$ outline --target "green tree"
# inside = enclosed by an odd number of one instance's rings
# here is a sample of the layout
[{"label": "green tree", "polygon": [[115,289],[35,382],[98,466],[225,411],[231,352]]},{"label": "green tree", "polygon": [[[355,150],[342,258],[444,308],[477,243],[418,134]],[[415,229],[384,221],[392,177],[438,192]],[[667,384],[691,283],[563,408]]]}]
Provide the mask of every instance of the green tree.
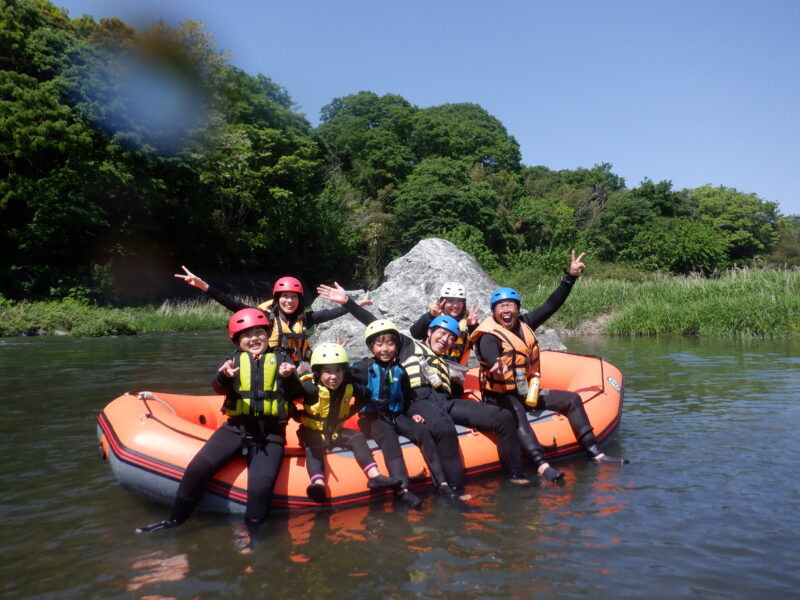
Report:
[{"label": "green tree", "polygon": [[26,3],[11,2],[2,7],[3,36],[2,41],[7,70],[0,71],[0,170],[4,175],[0,182],[0,219],[4,224],[0,239],[2,251],[0,285],[12,297],[45,293],[64,276],[74,277],[85,259],[92,240],[98,237],[106,225],[104,212],[81,194],[87,173],[85,162],[92,154],[93,134],[85,125],[62,101],[62,82],[50,77],[61,59],[51,59],[50,53],[76,53],[80,50],[67,33],[49,28],[56,18],[38,12]]},{"label": "green tree", "polygon": [[518,143],[507,131],[500,121],[478,105],[469,103],[442,105],[420,110],[414,116],[414,124],[410,146],[418,160],[435,157],[448,157],[461,159],[469,164],[478,164],[488,170],[518,170],[520,166],[520,152]]},{"label": "green tree", "polygon": [[[0,217],[5,225],[0,235],[0,286],[12,298],[68,293],[77,286],[96,291],[112,279],[118,289],[126,276],[130,281],[129,292],[145,296],[168,282],[164,274],[189,257],[195,265],[258,270],[324,265],[313,251],[331,233],[317,219],[315,199],[320,187],[319,153],[305,118],[293,112],[288,94],[264,76],[252,77],[230,67],[200,23],[187,22],[174,29],[159,23],[139,35],[118,20],[67,19],[64,13],[46,2],[9,1],[0,6],[0,36],[2,68],[0,72],[0,169]],[[151,118],[165,103],[142,102],[135,82],[150,83],[164,76],[167,90],[201,98],[200,111],[176,130],[173,122]],[[144,70],[144,80],[132,77]]]},{"label": "green tree", "polygon": [[691,200],[697,203],[697,213],[700,221],[711,226],[722,234],[728,243],[730,260],[734,262],[745,260],[770,252],[777,242],[779,213],[776,203],[760,199],[757,195],[741,193],[734,188],[720,186],[715,188],[708,185],[688,191]]},{"label": "green tree", "polygon": [[[215,264],[237,271],[262,269],[295,271],[302,268],[306,262],[314,259],[309,255],[317,232],[313,198],[318,185],[316,177],[319,165],[316,146],[311,139],[290,131],[245,125],[232,125],[217,137],[213,147],[204,153],[195,164],[202,187],[198,198],[186,210],[196,228],[208,231],[216,247],[212,259]],[[210,214],[210,222],[204,223],[197,219]]]},{"label": "green tree", "polygon": [[371,92],[361,92],[357,94],[335,99],[321,110],[321,124],[315,131],[325,151],[325,159],[331,171],[343,173],[360,191],[362,197],[375,197],[380,189],[388,185],[396,185],[406,177],[415,164],[415,158],[407,142],[411,126],[412,115],[417,109],[400,96],[389,94],[380,97]]},{"label": "green tree", "polygon": [[497,199],[487,182],[472,182],[468,166],[460,161],[448,158],[434,158],[423,161],[399,187],[394,207],[402,250],[406,250],[421,239],[457,229],[461,225],[471,225],[482,233],[486,246],[496,255],[504,252],[507,233],[495,210]]},{"label": "green tree", "polygon": [[778,224],[778,239],[773,251],[768,258],[770,263],[783,266],[790,266],[795,267],[800,266],[800,216],[794,215],[780,218]]},{"label": "green tree", "polygon": [[582,168],[570,170],[553,171],[544,166],[528,167],[523,170],[523,184],[527,196],[534,198],[552,198],[572,208],[575,215],[576,226],[580,229],[587,227],[605,208],[609,195],[626,189],[624,179],[611,172],[612,165],[608,163],[601,163],[590,169]]},{"label": "green tree", "polygon": [[658,214],[648,199],[635,196],[630,190],[625,190],[609,196],[604,209],[597,216],[581,233],[579,245],[582,249],[591,250],[592,255],[602,260],[609,262],[616,260],[620,252],[629,246],[638,233],[651,227]]},{"label": "green tree", "polygon": [[672,190],[672,185],[670,181],[662,181],[658,183],[654,183],[650,180],[646,178],[638,187],[631,190],[633,196],[647,201],[660,216],[667,217],[675,217],[690,216],[693,212],[690,200],[686,191],[676,192]]},{"label": "green tree", "polygon": [[556,248],[569,248],[574,242],[576,235],[576,223],[574,209],[560,201],[550,198],[535,198],[525,197],[519,201],[511,212],[515,229],[523,238],[527,249],[552,250]]}]

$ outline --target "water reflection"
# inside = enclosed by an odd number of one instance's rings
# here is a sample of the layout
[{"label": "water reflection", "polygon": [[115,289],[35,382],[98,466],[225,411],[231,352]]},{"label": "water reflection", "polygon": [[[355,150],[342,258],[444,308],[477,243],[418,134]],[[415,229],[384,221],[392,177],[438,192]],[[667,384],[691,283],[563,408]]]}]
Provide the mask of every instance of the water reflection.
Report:
[{"label": "water reflection", "polygon": [[[122,489],[96,454],[95,418],[104,404],[125,390],[138,389],[207,393],[209,376],[230,347],[220,332],[95,340],[0,340],[0,377],[4,382],[5,418],[0,421],[0,505],[5,529],[0,551],[0,579],[4,598],[210,598],[295,597],[369,599],[378,597],[473,598],[722,597],[791,597],[800,584],[794,561],[800,517],[794,508],[800,501],[795,458],[800,415],[800,344],[794,342],[735,343],[703,340],[567,340],[570,348],[605,357],[625,372],[626,395],[621,428],[609,452],[631,458],[630,466],[594,465],[581,458],[558,464],[566,474],[566,484],[518,488],[493,475],[468,482],[474,498],[466,507],[453,506],[423,489],[423,510],[411,511],[391,500],[349,509],[275,513],[253,540],[246,535],[239,518],[199,513],[180,529],[153,536],[136,536],[134,526],[162,518],[165,510]],[[174,360],[190,347],[193,360]]]},{"label": "water reflection", "polygon": [[[164,552],[153,552],[133,559],[129,568],[131,574],[125,589],[130,592],[137,591],[146,585],[167,582],[175,582],[186,578],[189,572],[189,562],[187,554],[168,555]],[[166,598],[162,596],[147,596],[151,598]]]}]

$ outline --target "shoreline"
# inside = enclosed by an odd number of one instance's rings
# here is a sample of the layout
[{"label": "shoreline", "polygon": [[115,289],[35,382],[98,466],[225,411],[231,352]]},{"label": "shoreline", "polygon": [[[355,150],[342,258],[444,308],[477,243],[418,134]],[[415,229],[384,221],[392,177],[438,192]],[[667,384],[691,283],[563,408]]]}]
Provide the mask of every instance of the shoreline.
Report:
[{"label": "shoreline", "polygon": [[[733,270],[713,279],[660,276],[641,282],[584,277],[575,287],[566,302],[546,324],[546,328],[553,329],[561,336],[603,335],[608,336],[663,336],[739,338],[800,338],[800,270]],[[0,337],[14,337],[34,335],[92,337],[146,333],[224,329],[230,314],[223,306],[208,300],[165,300],[160,304],[132,307],[104,307],[73,299],[16,302],[0,298]],[[555,281],[541,281],[534,285],[523,282],[516,287],[525,300],[522,310],[529,310],[543,303],[552,291]]]}]

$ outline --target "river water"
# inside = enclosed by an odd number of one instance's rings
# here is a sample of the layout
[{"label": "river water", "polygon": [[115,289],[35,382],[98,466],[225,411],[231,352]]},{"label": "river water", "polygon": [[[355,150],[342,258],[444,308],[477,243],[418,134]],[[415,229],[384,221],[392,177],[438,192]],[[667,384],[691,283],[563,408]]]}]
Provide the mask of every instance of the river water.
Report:
[{"label": "river water", "polygon": [[800,422],[800,342],[744,342],[724,340],[575,338],[565,340],[572,351],[602,355],[624,372],[626,389],[622,423],[608,453],[629,457],[629,466],[594,465],[580,458],[559,464],[566,473],[566,484],[516,488],[495,475],[469,482],[474,499],[464,511],[427,494],[422,510],[411,511],[390,501],[344,511],[275,513],[248,554],[241,553],[242,529],[236,517],[198,513],[181,528],[149,535],[135,535],[134,526],[162,518],[169,510],[123,491],[96,452],[95,422],[104,404],[125,391],[208,393],[208,381],[230,346],[222,332],[95,339],[0,338],[0,369],[4,414],[0,422],[2,539],[0,561],[0,590],[6,599],[221,598],[385,598],[736,598],[799,597],[800,486],[796,470]]}]

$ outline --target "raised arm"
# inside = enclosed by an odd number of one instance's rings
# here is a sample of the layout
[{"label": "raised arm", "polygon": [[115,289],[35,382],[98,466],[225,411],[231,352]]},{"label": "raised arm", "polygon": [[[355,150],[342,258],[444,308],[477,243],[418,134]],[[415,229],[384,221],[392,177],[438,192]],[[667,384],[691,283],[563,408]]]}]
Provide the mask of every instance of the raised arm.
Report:
[{"label": "raised arm", "polygon": [[378,319],[378,317],[374,316],[371,312],[358,305],[356,302],[349,298],[345,290],[335,281],[333,286],[321,285],[317,287],[317,292],[321,297],[341,305],[351,314],[362,323],[366,325]]},{"label": "raised arm", "polygon": [[570,266],[559,285],[543,304],[531,311],[522,315],[521,319],[529,326],[534,329],[541,325],[555,313],[563,304],[566,300],[579,276],[586,267],[582,260],[586,253],[582,253],[576,257],[574,250],[571,250],[571,257]]},{"label": "raised arm", "polygon": [[250,308],[251,306],[228,296],[216,288],[210,285],[202,279],[191,272],[183,265],[184,274],[177,273],[173,276],[183,280],[189,285],[197,288],[204,292],[215,301],[221,304],[231,311],[235,312],[244,308]]}]

